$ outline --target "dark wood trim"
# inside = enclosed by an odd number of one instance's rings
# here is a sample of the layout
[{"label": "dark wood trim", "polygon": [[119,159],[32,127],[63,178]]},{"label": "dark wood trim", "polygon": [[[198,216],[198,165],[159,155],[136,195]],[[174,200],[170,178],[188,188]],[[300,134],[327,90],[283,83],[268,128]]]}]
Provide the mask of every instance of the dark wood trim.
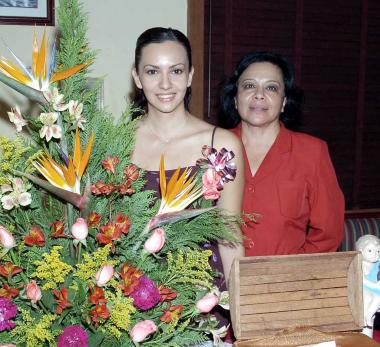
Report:
[{"label": "dark wood trim", "polygon": [[55,26],[55,0],[47,0],[47,17],[23,17],[17,16],[13,17],[7,16],[0,16],[0,25],[35,25],[40,26],[44,25],[49,26]]},{"label": "dark wood trim", "polygon": [[204,37],[205,33],[204,28],[204,7],[205,5],[204,0],[188,0],[187,21],[187,35],[190,41],[192,49],[192,61],[195,71],[192,83],[192,95],[190,103],[190,112],[199,118],[204,118],[204,64]]}]

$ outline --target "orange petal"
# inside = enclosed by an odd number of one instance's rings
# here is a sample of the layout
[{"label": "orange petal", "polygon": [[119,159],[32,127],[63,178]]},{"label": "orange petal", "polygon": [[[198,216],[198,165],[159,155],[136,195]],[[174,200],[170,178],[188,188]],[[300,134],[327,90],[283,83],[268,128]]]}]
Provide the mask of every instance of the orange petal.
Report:
[{"label": "orange petal", "polygon": [[0,61],[0,70],[5,72],[5,74],[22,83],[28,85],[31,81],[29,77],[28,77],[19,69],[11,62],[4,59]]},{"label": "orange petal", "polygon": [[76,128],[74,144],[74,150],[73,163],[75,167],[78,176],[79,178],[79,174],[78,174],[80,166],[82,153],[81,152],[81,146],[78,128]]},{"label": "orange petal", "polygon": [[50,80],[50,84],[51,83],[58,81],[63,80],[73,75],[81,70],[89,64],[90,63],[85,63],[78,65],[59,72],[55,72],[52,76]]},{"label": "orange petal", "polygon": [[94,138],[94,136],[92,132],[91,134],[85,150],[81,159],[78,175],[79,178],[81,178],[87,166],[92,149]]},{"label": "orange petal", "polygon": [[61,168],[67,183],[70,187],[74,187],[74,186],[76,182],[76,178],[74,166],[71,158],[69,158],[69,164],[67,168],[63,166],[61,166]]},{"label": "orange petal", "polygon": [[36,67],[35,77],[38,79],[38,78],[45,79],[46,75],[46,28],[45,28],[40,48],[37,58]]},{"label": "orange petal", "polygon": [[39,49],[38,47],[38,43],[36,35],[36,31],[34,30],[33,44],[32,47],[32,71],[34,76],[36,76],[37,62]]}]

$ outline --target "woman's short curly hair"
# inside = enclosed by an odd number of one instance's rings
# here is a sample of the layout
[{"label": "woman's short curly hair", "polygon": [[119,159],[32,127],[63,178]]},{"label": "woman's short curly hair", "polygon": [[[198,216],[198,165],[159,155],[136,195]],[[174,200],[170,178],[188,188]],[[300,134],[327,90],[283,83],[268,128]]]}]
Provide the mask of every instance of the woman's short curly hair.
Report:
[{"label": "woman's short curly hair", "polygon": [[253,63],[266,62],[270,63],[278,67],[281,71],[283,76],[285,89],[286,103],[284,110],[280,115],[280,120],[284,123],[287,128],[296,128],[299,124],[301,112],[301,107],[303,100],[303,91],[295,85],[294,70],[292,64],[279,54],[270,52],[256,52],[247,55],[237,64],[232,75],[226,80],[222,88],[220,96],[220,100],[222,115],[222,123],[227,127],[234,127],[238,125],[241,119],[235,107],[235,99],[238,89],[237,87],[239,78],[246,69]]}]

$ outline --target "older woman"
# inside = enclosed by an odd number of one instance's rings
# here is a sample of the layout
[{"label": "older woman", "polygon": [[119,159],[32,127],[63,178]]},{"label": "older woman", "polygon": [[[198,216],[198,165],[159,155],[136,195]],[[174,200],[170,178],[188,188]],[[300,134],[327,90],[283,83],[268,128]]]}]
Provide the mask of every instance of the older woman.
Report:
[{"label": "older woman", "polygon": [[287,127],[300,112],[299,101],[301,95],[294,82],[293,68],[281,55],[265,52],[258,52],[244,57],[236,67],[232,75],[225,84],[221,96],[223,112],[237,127],[232,131],[241,138],[245,148],[245,189],[243,209],[246,213],[257,213],[261,216],[256,223],[250,222],[244,227],[246,255],[265,255],[307,253],[335,251],[341,242],[343,235],[344,199],[338,184],[325,141],[299,132],[290,131]]}]

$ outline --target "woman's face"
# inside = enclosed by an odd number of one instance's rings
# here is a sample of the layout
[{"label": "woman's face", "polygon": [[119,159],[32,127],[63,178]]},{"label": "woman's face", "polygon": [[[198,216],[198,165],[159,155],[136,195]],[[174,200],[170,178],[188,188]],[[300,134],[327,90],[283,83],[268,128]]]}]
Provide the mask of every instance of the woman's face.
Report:
[{"label": "woman's face", "polygon": [[282,112],[286,102],[283,76],[281,70],[276,65],[266,62],[258,62],[252,64],[243,72],[238,81],[237,88],[237,94],[235,98],[235,106],[242,120],[247,123],[254,126],[266,126],[272,123],[278,123],[280,114]]},{"label": "woman's face", "polygon": [[133,69],[132,74],[137,87],[143,90],[148,102],[148,112],[154,109],[162,113],[170,113],[184,106],[184,99],[187,89],[191,84],[193,73],[193,68],[190,69],[186,51],[184,47],[179,43],[174,41],[167,41],[160,43],[153,43],[149,44],[142,49],[141,59],[137,70]]}]

